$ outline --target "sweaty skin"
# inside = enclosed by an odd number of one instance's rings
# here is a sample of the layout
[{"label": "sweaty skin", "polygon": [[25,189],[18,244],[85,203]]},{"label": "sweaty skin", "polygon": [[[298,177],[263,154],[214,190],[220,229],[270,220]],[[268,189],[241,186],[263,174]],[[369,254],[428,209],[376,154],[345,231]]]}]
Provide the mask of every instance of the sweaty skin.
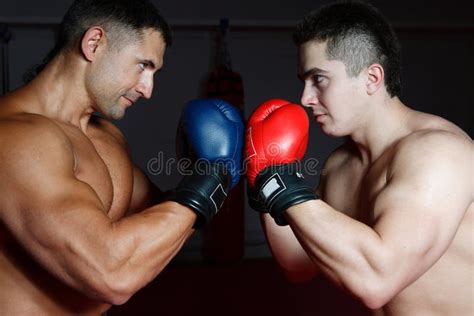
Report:
[{"label": "sweaty skin", "polygon": [[[160,192],[131,161],[126,141],[118,129],[106,120],[90,116],[96,110],[108,117],[120,118],[130,105],[140,97],[150,98],[153,86],[153,75],[162,65],[165,45],[160,32],[153,30],[145,30],[141,41],[135,42],[117,52],[108,51],[103,29],[96,27],[87,32],[81,44],[82,54],[70,53],[53,61],[29,84],[0,98],[0,227],[0,309],[4,315],[100,315],[113,304],[123,304],[137,291],[155,278],[178,251],[192,232],[195,215],[191,210],[174,202],[154,203]],[[88,87],[85,78],[102,83],[101,91],[96,87]],[[116,68],[110,67],[113,59]]]},{"label": "sweaty skin", "polygon": [[469,136],[451,122],[436,116],[415,111],[402,104],[398,98],[389,98],[380,84],[380,65],[371,66],[356,78],[347,77],[342,62],[325,58],[325,43],[311,42],[301,45],[300,54],[301,76],[305,84],[301,103],[312,109],[315,120],[326,134],[333,136],[350,136],[350,140],[330,155],[325,164],[318,189],[321,200],[310,201],[288,208],[286,216],[291,226],[278,227],[266,213],[262,218],[264,229],[274,256],[290,279],[300,281],[310,279],[320,270],[338,285],[360,300],[377,315],[417,316],[422,315],[472,315],[474,308],[473,280],[474,262],[473,145]]}]

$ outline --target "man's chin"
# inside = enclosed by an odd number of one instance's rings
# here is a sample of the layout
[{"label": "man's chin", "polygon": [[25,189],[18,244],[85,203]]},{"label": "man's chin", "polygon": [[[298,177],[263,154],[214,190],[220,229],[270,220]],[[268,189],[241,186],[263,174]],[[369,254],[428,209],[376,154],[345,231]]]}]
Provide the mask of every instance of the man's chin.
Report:
[{"label": "man's chin", "polygon": [[125,115],[124,114],[123,112],[121,115],[114,115],[109,118],[110,119],[115,120],[119,120],[123,119]]},{"label": "man's chin", "polygon": [[338,131],[333,128],[330,128],[328,125],[320,124],[321,131],[326,135],[330,137],[339,137],[348,136]]},{"label": "man's chin", "polygon": [[121,120],[125,115],[125,109],[123,109],[118,106],[115,106],[111,108],[110,109],[106,115],[107,118],[113,120]]}]

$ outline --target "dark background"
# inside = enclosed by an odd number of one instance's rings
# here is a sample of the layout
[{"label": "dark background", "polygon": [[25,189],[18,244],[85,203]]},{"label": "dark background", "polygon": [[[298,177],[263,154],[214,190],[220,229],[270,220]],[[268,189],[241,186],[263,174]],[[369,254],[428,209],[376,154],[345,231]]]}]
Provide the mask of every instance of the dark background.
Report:
[{"label": "dark background", "polygon": [[[213,65],[216,29],[220,18],[230,18],[229,45],[233,69],[243,77],[245,97],[245,112],[246,118],[260,102],[273,96],[298,102],[303,85],[296,79],[296,51],[291,41],[292,26],[309,11],[329,1],[268,1],[189,1],[165,0],[154,1],[173,28],[174,44],[165,54],[165,66],[157,78],[152,99],[138,102],[117,125],[128,138],[134,160],[162,190],[173,188],[179,179],[175,171],[154,174],[147,165],[161,155],[165,162],[175,157],[175,129],[182,106],[189,100],[203,96],[203,83]],[[201,237],[198,232],[187,243],[170,265],[151,285],[140,292],[125,305],[109,313],[113,315],[157,314],[164,315],[288,315],[356,315],[365,313],[361,306],[321,277],[302,285],[291,285],[285,281],[272,260],[255,213],[247,208],[245,212],[245,253],[242,260],[231,265],[217,266],[205,264],[200,255]],[[436,114],[452,121],[473,136],[473,125],[474,15],[468,1],[380,1],[370,1],[383,12],[394,26],[402,44],[402,101],[415,109]],[[21,85],[23,73],[34,64],[39,62],[53,45],[53,28],[72,1],[48,0],[19,0],[0,2],[0,23],[5,23],[13,35],[6,50],[0,52],[7,62],[10,74],[0,77],[2,85],[7,82],[11,90]],[[315,157],[322,164],[325,158],[342,140],[327,138],[313,123],[307,157]],[[318,174],[309,178],[315,186],[318,181]]]}]

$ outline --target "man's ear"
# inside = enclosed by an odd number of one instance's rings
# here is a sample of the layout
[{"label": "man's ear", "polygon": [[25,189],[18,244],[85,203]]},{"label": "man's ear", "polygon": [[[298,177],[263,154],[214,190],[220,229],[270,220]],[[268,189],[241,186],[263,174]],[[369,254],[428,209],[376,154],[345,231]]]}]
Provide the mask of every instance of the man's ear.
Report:
[{"label": "man's ear", "polygon": [[103,27],[95,26],[88,29],[83,36],[81,42],[81,50],[84,57],[89,61],[94,60],[99,52],[107,45],[107,41]]},{"label": "man's ear", "polygon": [[366,81],[367,93],[370,95],[374,94],[379,89],[384,85],[384,71],[383,67],[379,64],[376,63],[369,66],[367,70],[367,83]]}]

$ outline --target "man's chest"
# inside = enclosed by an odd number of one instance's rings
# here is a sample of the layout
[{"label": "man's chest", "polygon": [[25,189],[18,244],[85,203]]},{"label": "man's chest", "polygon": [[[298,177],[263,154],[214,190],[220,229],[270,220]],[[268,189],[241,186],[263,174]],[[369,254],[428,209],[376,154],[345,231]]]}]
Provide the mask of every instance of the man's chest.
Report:
[{"label": "man's chest", "polygon": [[326,202],[337,210],[340,211],[353,218],[370,225],[374,217],[374,211],[376,200],[380,193],[385,187],[387,183],[387,175],[388,169],[387,164],[378,163],[368,168],[349,166],[342,168],[332,175],[328,175],[323,192],[323,198]]},{"label": "man's chest", "polygon": [[73,131],[69,131],[69,135],[74,149],[76,163],[74,172],[77,178],[91,186],[101,201],[109,217],[113,219],[121,217],[127,210],[130,202],[133,185],[133,173],[132,162],[126,149],[122,146],[110,135],[97,129],[90,128],[87,135]]}]

